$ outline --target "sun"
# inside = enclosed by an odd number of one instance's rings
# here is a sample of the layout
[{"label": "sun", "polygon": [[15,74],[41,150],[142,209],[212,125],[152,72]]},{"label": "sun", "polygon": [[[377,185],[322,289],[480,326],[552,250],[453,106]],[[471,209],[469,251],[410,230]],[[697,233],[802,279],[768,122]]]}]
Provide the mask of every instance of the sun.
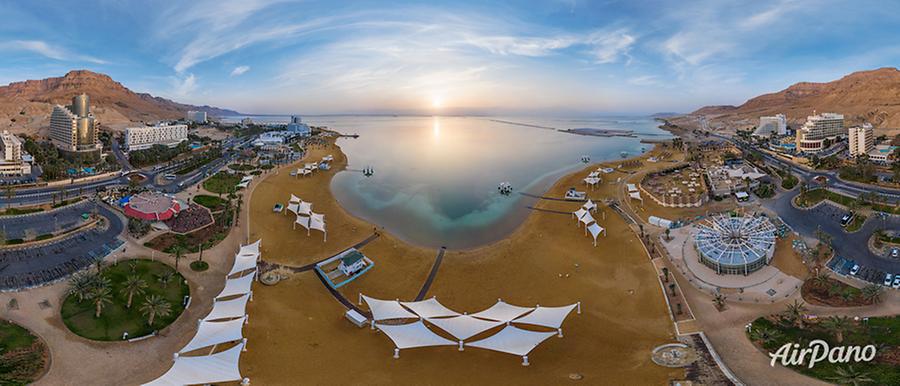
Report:
[{"label": "sun", "polygon": [[432,107],[437,109],[443,107],[443,98],[440,96],[433,96],[432,99]]}]

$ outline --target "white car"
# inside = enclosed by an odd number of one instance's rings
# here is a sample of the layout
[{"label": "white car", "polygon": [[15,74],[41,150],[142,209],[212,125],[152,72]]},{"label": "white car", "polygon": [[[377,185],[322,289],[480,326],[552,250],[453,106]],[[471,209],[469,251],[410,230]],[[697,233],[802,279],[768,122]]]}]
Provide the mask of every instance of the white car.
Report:
[{"label": "white car", "polygon": [[860,268],[861,267],[857,264],[855,264],[850,270],[850,275],[855,275],[859,272]]},{"label": "white car", "polygon": [[888,273],[887,273],[884,280],[883,285],[888,287],[891,286],[893,277],[892,274]]},{"label": "white car", "polygon": [[900,289],[900,274],[896,274],[893,283],[892,288],[896,289]]}]

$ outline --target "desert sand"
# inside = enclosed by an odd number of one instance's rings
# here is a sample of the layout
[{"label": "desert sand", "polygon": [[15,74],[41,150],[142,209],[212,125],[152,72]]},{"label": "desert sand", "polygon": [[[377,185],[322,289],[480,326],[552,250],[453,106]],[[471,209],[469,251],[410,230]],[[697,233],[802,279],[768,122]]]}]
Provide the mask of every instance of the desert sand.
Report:
[{"label": "desert sand", "polygon": [[[600,237],[596,248],[570,215],[535,210],[514,233],[502,241],[474,250],[447,252],[427,296],[434,296],[456,311],[478,312],[501,298],[511,304],[556,306],[582,302],[582,314],[572,313],[563,325],[565,338],[551,338],[528,355],[532,366],[523,367],[518,356],[472,348],[459,352],[454,346],[403,350],[399,359],[392,359],[393,344],[383,333],[357,328],[343,318],[344,308],[327,290],[312,271],[302,272],[272,287],[255,285],[253,302],[249,306],[250,323],[245,329],[249,350],[241,359],[241,371],[255,384],[550,384],[570,382],[570,374],[581,374],[584,384],[661,384],[684,377],[684,370],[663,368],[652,363],[649,352],[656,346],[674,341],[674,330],[653,268],[639,241],[620,216],[602,204],[596,216],[609,235]],[[346,166],[346,159],[336,145],[311,149],[306,160],[316,160],[329,153],[336,157],[332,169],[307,177],[290,177],[288,167],[269,174],[255,187],[250,204],[249,240],[262,239],[263,260],[297,267],[328,257],[372,235],[375,226],[344,212],[328,190],[331,177]],[[383,231],[380,236],[360,250],[376,263],[368,273],[339,290],[354,303],[359,292],[378,298],[413,299],[421,288],[439,251],[410,245]],[[305,229],[292,230],[293,214],[272,213],[274,203],[286,203],[291,192],[312,203],[314,212],[324,213],[328,228],[328,242],[315,230],[308,237]],[[558,197],[570,186],[583,186],[581,179],[598,164],[561,178],[545,195]],[[576,210],[581,203],[541,200],[538,208],[569,212]],[[592,198],[613,197],[620,186],[606,183],[588,194]]]}]

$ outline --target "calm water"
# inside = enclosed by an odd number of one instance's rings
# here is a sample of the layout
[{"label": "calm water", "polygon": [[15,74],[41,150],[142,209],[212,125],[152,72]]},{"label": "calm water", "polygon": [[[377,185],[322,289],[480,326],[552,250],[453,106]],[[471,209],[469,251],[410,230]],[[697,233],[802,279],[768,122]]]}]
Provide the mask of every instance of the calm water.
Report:
[{"label": "calm water", "polygon": [[[524,220],[534,199],[515,193],[507,197],[496,192],[499,182],[509,181],[517,192],[542,193],[561,175],[583,167],[581,155],[589,155],[592,162],[621,158],[620,153],[638,154],[652,146],[639,143],[639,138],[604,138],[573,135],[546,129],[496,122],[492,118],[470,117],[343,117],[308,117],[303,120],[313,125],[324,125],[348,134],[359,133],[358,139],[342,138],[339,143],[349,160],[348,170],[337,174],[331,183],[331,190],[343,207],[353,214],[380,226],[408,242],[429,247],[470,248],[490,243],[508,235]],[[639,136],[656,139],[669,137],[653,120],[642,118],[582,120],[520,118],[495,118],[534,125],[566,129],[584,127],[634,130]],[[369,166],[375,169],[374,175],[366,178],[359,170]]]}]

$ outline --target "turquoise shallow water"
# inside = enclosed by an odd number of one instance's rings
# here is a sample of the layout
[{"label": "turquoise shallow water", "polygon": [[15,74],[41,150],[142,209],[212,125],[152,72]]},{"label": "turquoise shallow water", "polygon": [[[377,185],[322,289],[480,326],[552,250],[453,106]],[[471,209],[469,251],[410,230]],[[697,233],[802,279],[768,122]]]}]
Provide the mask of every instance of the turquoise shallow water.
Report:
[{"label": "turquoise shallow water", "polygon": [[[648,118],[563,119],[455,117],[310,117],[304,120],[313,125],[324,125],[348,134],[359,133],[358,139],[342,138],[338,142],[349,158],[348,170],[337,174],[332,181],[331,190],[341,205],[353,214],[385,228],[406,241],[427,247],[471,248],[487,244],[507,236],[524,220],[534,199],[515,193],[506,197],[496,192],[499,182],[510,181],[516,192],[543,193],[560,176],[582,167],[581,156],[589,155],[592,162],[621,158],[624,151],[633,156],[652,147],[635,138],[582,136],[557,132],[546,127],[565,129],[581,127],[634,130],[641,138],[669,138],[669,134],[657,128],[657,123]],[[368,178],[359,171],[367,166],[375,169],[374,175]],[[496,120],[521,123],[532,126],[504,123]]]}]

